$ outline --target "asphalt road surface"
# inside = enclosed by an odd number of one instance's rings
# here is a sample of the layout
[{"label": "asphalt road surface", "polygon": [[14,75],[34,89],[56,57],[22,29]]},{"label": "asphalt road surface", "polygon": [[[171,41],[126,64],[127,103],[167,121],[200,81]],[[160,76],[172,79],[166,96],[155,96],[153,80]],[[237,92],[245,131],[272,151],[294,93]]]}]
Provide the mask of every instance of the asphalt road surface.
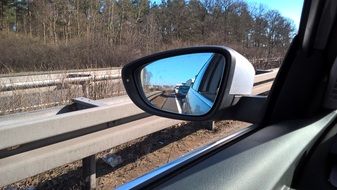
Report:
[{"label": "asphalt road surface", "polygon": [[175,113],[182,113],[181,108],[181,102],[176,96],[174,93],[168,94],[170,95],[164,94],[160,95],[155,98],[151,100],[151,103],[156,107],[160,109]]},{"label": "asphalt road surface", "polygon": [[176,101],[176,97],[177,96],[173,95],[168,97],[167,98],[163,106],[163,109],[171,112],[178,113],[179,113],[178,107],[176,106],[178,106]]}]

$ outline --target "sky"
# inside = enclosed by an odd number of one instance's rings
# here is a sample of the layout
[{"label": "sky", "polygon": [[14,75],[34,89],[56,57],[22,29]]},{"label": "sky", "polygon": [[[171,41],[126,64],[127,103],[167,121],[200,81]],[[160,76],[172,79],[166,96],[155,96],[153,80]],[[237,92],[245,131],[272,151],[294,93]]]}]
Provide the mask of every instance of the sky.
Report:
[{"label": "sky", "polygon": [[184,55],[159,60],[154,62],[150,64],[145,67],[146,71],[151,73],[150,84],[155,85],[173,85],[180,84],[188,80],[193,78],[197,75],[204,64],[209,60],[213,53],[196,53],[192,54]]},{"label": "sky", "polygon": [[[304,0],[243,0],[249,4],[261,4],[265,6],[270,9],[274,10],[278,10],[281,14],[281,15],[294,21],[294,23],[298,30],[303,3]],[[158,4],[162,3],[161,2],[161,0],[152,0],[152,2],[156,2]]]},{"label": "sky", "polygon": [[297,28],[298,28],[300,20],[303,3],[303,0],[245,0],[247,3],[252,4],[256,3],[257,4],[261,4],[265,5],[268,9],[277,10],[279,11],[281,15],[292,20]]},{"label": "sky", "polygon": [[[193,78],[198,72],[206,61],[210,54],[200,55],[189,56],[189,62],[186,62],[187,58],[182,56],[170,59],[162,60],[160,63],[147,66],[148,70],[153,73],[153,75],[150,82],[153,84],[161,84],[173,85],[184,82],[189,79]],[[278,10],[281,15],[293,21],[298,30],[300,20],[303,3],[303,0],[243,0],[251,5],[258,4],[256,5],[263,4],[267,9],[274,10]],[[160,3],[162,0],[152,0]],[[167,67],[168,64],[171,67]]]}]

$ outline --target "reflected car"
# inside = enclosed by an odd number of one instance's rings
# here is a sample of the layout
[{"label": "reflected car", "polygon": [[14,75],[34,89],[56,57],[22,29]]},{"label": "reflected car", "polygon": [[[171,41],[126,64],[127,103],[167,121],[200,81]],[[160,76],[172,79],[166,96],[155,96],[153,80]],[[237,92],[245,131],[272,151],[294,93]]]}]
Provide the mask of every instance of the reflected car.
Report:
[{"label": "reflected car", "polygon": [[214,54],[212,58],[203,66],[196,77],[194,82],[190,89],[186,95],[182,108],[182,113],[189,115],[201,115],[207,113],[212,107],[215,100],[222,77],[224,72],[225,60],[223,56],[216,54]]},{"label": "reflected car", "polygon": [[188,92],[189,92],[190,86],[188,86],[182,85],[184,86],[179,86],[176,92],[176,96],[179,98],[185,98]]},{"label": "reflected car", "polygon": [[178,85],[174,88],[175,94],[178,94],[179,89],[180,85]]}]

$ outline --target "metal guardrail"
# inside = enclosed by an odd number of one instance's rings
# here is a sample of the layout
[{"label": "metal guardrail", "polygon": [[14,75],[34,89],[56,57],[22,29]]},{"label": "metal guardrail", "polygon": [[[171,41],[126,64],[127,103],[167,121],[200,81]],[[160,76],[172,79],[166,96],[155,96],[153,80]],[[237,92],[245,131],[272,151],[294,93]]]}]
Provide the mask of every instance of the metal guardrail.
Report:
[{"label": "metal guardrail", "polygon": [[119,79],[121,78],[120,74],[116,74],[114,75],[110,75],[94,76],[90,76],[71,78],[58,79],[50,80],[36,81],[26,82],[22,82],[12,83],[0,85],[0,90],[3,91],[9,91],[21,89],[25,89],[43,87],[54,86],[72,83],[75,83],[80,84],[85,82],[96,81],[108,80]]},{"label": "metal guardrail", "polygon": [[[181,122],[178,120],[167,119],[149,115],[145,113],[133,104],[127,96],[113,98],[96,101],[85,99],[76,99],[76,103],[64,107],[60,107],[29,113],[24,113],[5,116],[0,118],[0,187],[74,161],[83,159],[83,170],[88,183],[88,188],[95,188],[96,179],[95,174],[95,154],[105,150],[138,138],[172,126]],[[276,70],[256,76],[253,94],[260,94],[269,91],[272,84],[271,80],[275,78],[278,70]],[[69,110],[78,110],[74,111],[69,112]]]},{"label": "metal guardrail", "polygon": [[[121,74],[121,68],[101,68],[103,69],[87,70],[59,71],[51,72],[23,73],[14,74],[9,76],[5,75],[4,76],[0,75],[0,96],[5,97],[11,96],[13,94],[20,94],[36,92],[41,92],[40,90],[44,88],[56,86],[68,86],[69,84],[80,85],[84,96],[88,97],[90,92],[90,86],[95,83],[100,81],[115,80],[120,80]],[[0,110],[0,114],[2,114],[39,108],[48,107],[69,103],[70,99],[68,100],[61,100],[54,102],[47,102],[26,106],[17,107],[9,109],[4,110]],[[260,77],[254,83],[258,83],[265,80],[267,78],[273,73],[272,70],[256,70]],[[47,92],[49,90],[44,90]]]},{"label": "metal guardrail", "polygon": [[14,73],[4,74],[0,74],[0,80],[1,78],[16,77],[24,77],[29,76],[29,77],[33,76],[44,75],[53,75],[57,74],[74,73],[89,73],[102,72],[114,70],[119,70],[122,68],[120,67],[108,67],[106,68],[97,68],[79,69],[74,69],[62,70],[50,71],[24,72]]},{"label": "metal guardrail", "polygon": [[104,69],[92,71],[83,71],[71,72],[65,70],[63,74],[61,71],[47,74],[45,73],[33,75],[24,75],[5,77],[0,77],[0,91],[9,91],[25,89],[44,87],[76,83],[79,84],[94,81],[110,80],[115,79],[120,79],[121,75],[121,68],[107,68],[109,69]]},{"label": "metal guardrail", "polygon": [[[64,105],[72,101],[68,96],[73,93],[82,94],[86,97],[89,97],[94,94],[100,96],[100,95],[104,96],[105,91],[100,91],[93,93],[93,90],[103,84],[102,82],[109,82],[105,84],[117,84],[113,86],[119,86],[121,83],[121,68],[117,67],[112,68],[105,68],[90,70],[73,70],[49,72],[25,73],[20,73],[9,75],[0,75],[0,98],[2,102],[0,110],[0,115],[30,110],[34,110],[49,107],[60,105]],[[123,94],[123,89],[121,92],[119,87],[116,92],[109,92],[117,95]],[[34,94],[38,96],[45,96],[42,101],[34,97]],[[9,100],[13,102],[13,106],[8,105],[8,103],[3,103]],[[15,99],[24,100],[23,103],[18,102],[18,104],[15,103]],[[30,101],[27,100],[31,97]]]}]

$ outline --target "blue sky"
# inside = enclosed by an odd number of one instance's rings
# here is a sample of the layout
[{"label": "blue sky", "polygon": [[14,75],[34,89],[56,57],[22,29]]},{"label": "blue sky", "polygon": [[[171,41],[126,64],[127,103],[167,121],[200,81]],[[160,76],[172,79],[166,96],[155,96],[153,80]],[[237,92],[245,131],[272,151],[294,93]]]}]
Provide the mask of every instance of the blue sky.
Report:
[{"label": "blue sky", "polygon": [[303,4],[303,0],[245,0],[247,3],[252,4],[256,3],[257,4],[261,4],[265,5],[268,9],[278,10],[279,11],[281,15],[294,21],[294,23],[298,29]]},{"label": "blue sky", "polygon": [[214,53],[194,53],[196,54],[183,55],[159,60],[150,64],[145,67],[147,71],[152,73],[150,80],[150,84],[155,85],[174,85],[179,84],[185,82],[190,79],[194,78],[198,73],[202,67],[209,59]]},{"label": "blue sky", "polygon": [[[277,10],[281,13],[281,15],[294,21],[295,26],[298,28],[300,20],[301,12],[303,4],[303,0],[243,0],[249,4],[253,5],[254,4],[261,4],[267,7],[268,9]],[[162,3],[161,2],[161,0],[152,0],[152,2],[156,2],[158,4]]]}]

